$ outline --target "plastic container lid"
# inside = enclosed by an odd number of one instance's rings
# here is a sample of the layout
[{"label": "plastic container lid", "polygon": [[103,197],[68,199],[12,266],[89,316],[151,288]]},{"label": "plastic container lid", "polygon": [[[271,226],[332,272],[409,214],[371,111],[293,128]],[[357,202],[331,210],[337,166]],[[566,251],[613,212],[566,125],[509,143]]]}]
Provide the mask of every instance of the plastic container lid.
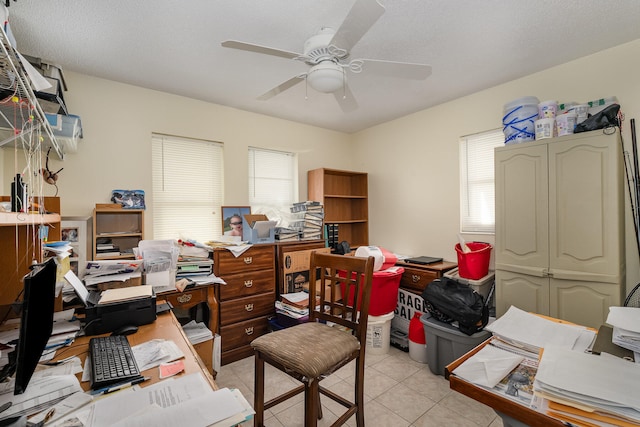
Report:
[{"label": "plastic container lid", "polygon": [[533,105],[538,106],[539,102],[538,98],[533,96],[528,96],[520,98],[519,98],[509,102],[504,105],[504,110],[510,110],[514,108],[515,107],[523,105]]}]

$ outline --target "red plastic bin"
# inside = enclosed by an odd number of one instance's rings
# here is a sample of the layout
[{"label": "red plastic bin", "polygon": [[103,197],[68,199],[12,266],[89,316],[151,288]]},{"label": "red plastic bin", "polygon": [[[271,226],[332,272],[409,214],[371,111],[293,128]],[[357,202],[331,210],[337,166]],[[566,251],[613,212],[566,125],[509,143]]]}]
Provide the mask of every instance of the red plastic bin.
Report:
[{"label": "red plastic bin", "polygon": [[485,277],[488,273],[492,248],[490,244],[482,242],[468,242],[467,245],[471,251],[467,253],[462,251],[460,244],[455,244],[455,249],[457,253],[459,273],[460,277],[473,280],[477,280]]},{"label": "red plastic bin", "polygon": [[[373,272],[372,285],[369,308],[369,316],[380,316],[394,311],[397,305],[398,291],[402,275],[404,272],[404,267],[392,267],[386,270]],[[341,286],[342,299],[347,298],[346,293],[346,287],[343,283]],[[348,300],[349,304],[353,304],[355,293],[351,292],[348,296]],[[340,272],[339,274],[343,277],[347,272]]]}]

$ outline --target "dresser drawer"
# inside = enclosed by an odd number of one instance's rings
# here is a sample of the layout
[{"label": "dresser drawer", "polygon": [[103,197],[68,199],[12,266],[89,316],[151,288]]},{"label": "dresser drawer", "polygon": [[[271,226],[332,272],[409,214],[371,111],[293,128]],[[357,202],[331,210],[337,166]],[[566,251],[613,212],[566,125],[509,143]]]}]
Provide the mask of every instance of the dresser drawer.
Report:
[{"label": "dresser drawer", "polygon": [[226,351],[243,346],[248,345],[256,338],[268,332],[268,321],[266,316],[264,316],[232,325],[221,327],[220,332],[221,337],[222,351]]},{"label": "dresser drawer", "polygon": [[188,309],[200,303],[208,303],[208,290],[206,286],[204,287],[197,287],[180,292],[175,292],[160,294],[162,298],[166,299],[169,302],[176,308]]},{"label": "dresser drawer", "polygon": [[219,296],[220,301],[226,301],[230,299],[254,295],[264,293],[275,291],[275,274],[274,270],[264,270],[240,274],[226,275],[224,279],[227,285],[219,284]]},{"label": "dresser drawer", "polygon": [[436,271],[417,269],[404,266],[405,270],[401,278],[400,286],[403,288],[422,292],[429,283],[442,276]]},{"label": "dresser drawer", "polygon": [[214,251],[214,264],[215,274],[226,281],[225,275],[257,270],[275,270],[275,257],[273,244],[263,246],[254,246],[236,258],[230,251],[223,249]]},{"label": "dresser drawer", "polygon": [[220,303],[220,325],[225,326],[257,317],[270,315],[275,312],[275,291],[270,293],[224,301]]}]

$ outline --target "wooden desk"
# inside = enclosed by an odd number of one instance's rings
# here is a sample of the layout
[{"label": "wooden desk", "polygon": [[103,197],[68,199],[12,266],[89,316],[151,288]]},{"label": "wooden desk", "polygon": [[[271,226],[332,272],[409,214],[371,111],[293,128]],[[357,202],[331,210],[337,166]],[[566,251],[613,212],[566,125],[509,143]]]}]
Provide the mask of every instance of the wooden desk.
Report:
[{"label": "wooden desk", "polygon": [[[180,375],[195,373],[200,373],[204,377],[214,390],[218,388],[211,374],[202,360],[184,333],[180,324],[172,312],[169,311],[158,315],[157,320],[151,324],[140,326],[138,332],[127,336],[131,346],[143,343],[153,339],[164,339],[173,341],[181,349],[185,356],[184,359],[185,370]],[[88,347],[91,336],[79,337],[69,348],[64,348],[58,352],[54,360],[63,359],[70,356],[77,355],[82,360],[83,364],[88,354]],[[140,384],[143,387],[153,384],[160,381],[158,366],[142,372],[142,375],[152,378]],[[85,391],[91,390],[89,382],[85,382],[80,384]],[[79,380],[81,379],[82,373],[77,374]]]},{"label": "wooden desk", "polygon": [[[562,422],[545,414],[531,409],[519,403],[496,394],[484,388],[464,380],[452,373],[456,368],[486,345],[488,344],[491,338],[489,339],[445,367],[445,378],[449,380],[450,388],[473,399],[493,408],[502,418],[505,415],[532,427],[547,427],[551,426],[564,427]],[[505,426],[510,425],[503,419]]]},{"label": "wooden desk", "polygon": [[218,330],[218,301],[215,295],[215,284],[209,284],[205,285],[198,285],[192,288],[187,289],[182,292],[175,290],[159,292],[157,297],[168,300],[175,308],[179,308],[187,310],[199,304],[203,303],[207,305],[208,311],[207,327],[214,333]]}]

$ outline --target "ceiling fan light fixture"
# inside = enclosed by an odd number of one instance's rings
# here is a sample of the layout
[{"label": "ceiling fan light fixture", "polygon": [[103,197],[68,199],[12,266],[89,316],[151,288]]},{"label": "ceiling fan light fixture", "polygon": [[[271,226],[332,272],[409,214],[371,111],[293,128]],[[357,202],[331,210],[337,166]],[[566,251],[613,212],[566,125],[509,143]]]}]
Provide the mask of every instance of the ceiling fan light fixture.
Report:
[{"label": "ceiling fan light fixture", "polygon": [[328,93],[332,93],[344,87],[345,81],[345,73],[343,67],[331,61],[324,61],[311,68],[307,75],[307,81],[310,86],[319,92]]}]

